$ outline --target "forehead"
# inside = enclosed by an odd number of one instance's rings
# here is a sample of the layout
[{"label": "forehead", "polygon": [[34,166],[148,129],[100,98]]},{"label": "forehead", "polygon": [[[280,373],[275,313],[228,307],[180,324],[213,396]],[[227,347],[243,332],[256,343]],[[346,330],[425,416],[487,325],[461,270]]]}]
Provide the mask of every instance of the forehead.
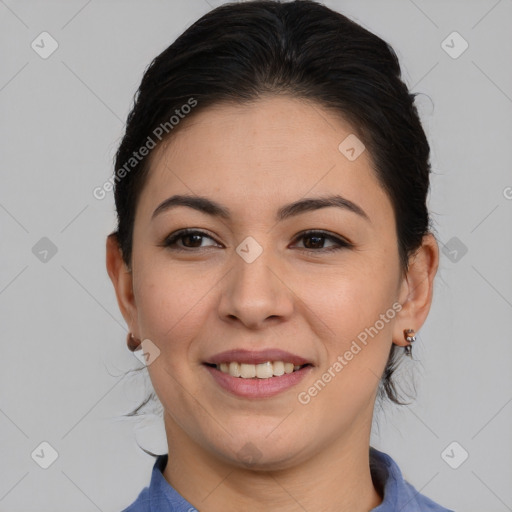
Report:
[{"label": "forehead", "polygon": [[[354,159],[362,148],[351,125],[340,116],[315,103],[285,96],[271,96],[246,104],[219,104],[192,115],[168,141],[157,148],[151,158],[149,175],[139,205],[143,209],[153,208],[171,194],[180,193],[214,196],[219,200],[244,209],[251,207],[261,212],[262,208],[302,197],[338,193],[361,205],[370,216],[389,215],[392,211],[390,201],[377,180],[370,154],[366,149]],[[347,153],[345,140],[354,150]]]}]

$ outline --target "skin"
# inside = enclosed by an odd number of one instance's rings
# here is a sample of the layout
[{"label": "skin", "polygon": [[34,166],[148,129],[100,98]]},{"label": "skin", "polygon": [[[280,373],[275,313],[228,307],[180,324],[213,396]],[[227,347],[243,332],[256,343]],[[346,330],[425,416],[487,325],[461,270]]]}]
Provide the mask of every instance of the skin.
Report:
[{"label": "skin", "polygon": [[[405,346],[403,329],[421,329],[430,308],[439,255],[436,240],[430,233],[410,261],[408,273],[401,273],[392,204],[376,178],[368,150],[350,162],[337,147],[354,130],[347,122],[316,104],[292,98],[270,96],[247,105],[217,105],[188,118],[168,142],[153,152],[149,176],[138,201],[134,229],[131,270],[124,264],[114,235],[107,239],[107,268],[123,315],[133,335],[140,340],[149,339],[161,352],[147,370],[162,405],[170,456],[163,477],[201,512],[238,510],[253,511],[368,511],[381,503],[382,497],[372,483],[369,467],[369,447],[373,408],[379,383],[392,343]],[[280,348],[307,358],[315,366],[300,384],[272,398],[244,399],[231,395],[219,387],[201,364],[214,354],[233,348]],[[403,307],[306,406],[300,403],[296,394],[309,388],[347,350],[360,332],[371,326],[397,302]],[[306,197],[319,197],[337,193],[365,210],[368,220],[348,210],[335,207],[321,208],[276,223],[275,214],[281,206]],[[200,195],[215,200],[234,212],[230,220],[216,218],[183,205],[151,217],[158,204],[174,194]],[[207,232],[205,238],[180,238],[177,243],[183,252],[161,246],[166,236],[186,227]],[[264,249],[256,260],[249,264],[234,250],[249,235]],[[336,243],[327,238],[297,237],[306,229],[322,230],[349,241],[353,246],[326,253]],[[253,455],[251,465],[240,460],[244,450]]]}]

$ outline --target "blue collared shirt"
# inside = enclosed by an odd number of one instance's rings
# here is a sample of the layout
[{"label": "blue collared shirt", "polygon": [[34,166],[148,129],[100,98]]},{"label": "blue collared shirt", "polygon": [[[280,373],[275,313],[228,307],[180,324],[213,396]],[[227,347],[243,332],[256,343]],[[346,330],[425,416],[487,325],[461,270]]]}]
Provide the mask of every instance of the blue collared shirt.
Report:
[{"label": "blue collared shirt", "polygon": [[[383,500],[381,504],[372,510],[372,512],[454,512],[439,505],[427,497],[419,493],[412,485],[405,481],[397,464],[390,456],[370,446],[370,468],[373,481],[376,486],[383,490]],[[164,478],[162,473],[167,463],[168,455],[159,455],[153,467],[150,485],[142,490],[134,503],[121,512],[199,512],[178,493]]]}]

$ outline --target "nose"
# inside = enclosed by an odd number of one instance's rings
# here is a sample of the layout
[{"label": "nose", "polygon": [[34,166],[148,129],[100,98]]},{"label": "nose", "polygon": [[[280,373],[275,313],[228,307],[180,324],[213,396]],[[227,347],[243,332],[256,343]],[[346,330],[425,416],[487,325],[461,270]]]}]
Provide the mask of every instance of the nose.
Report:
[{"label": "nose", "polygon": [[219,314],[222,319],[233,323],[239,322],[249,329],[257,330],[264,328],[268,325],[273,325],[290,317],[293,311],[293,294],[276,259],[271,257],[270,251],[266,249],[253,262],[247,262],[237,254],[234,255],[233,267],[223,281],[222,294],[219,305]]}]

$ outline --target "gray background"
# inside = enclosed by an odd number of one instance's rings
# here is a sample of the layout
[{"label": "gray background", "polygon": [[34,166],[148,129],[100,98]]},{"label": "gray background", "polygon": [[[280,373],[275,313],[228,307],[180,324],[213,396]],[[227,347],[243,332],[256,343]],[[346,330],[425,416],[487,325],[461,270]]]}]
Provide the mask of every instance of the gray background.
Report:
[{"label": "gray background", "polygon": [[[118,511],[129,504],[149,480],[153,459],[137,448],[137,440],[147,448],[166,451],[162,428],[152,415],[143,424],[120,418],[144,397],[149,385],[143,371],[136,377],[123,376],[128,369],[142,366],[125,347],[126,328],[105,269],[105,237],[115,226],[112,193],[100,202],[91,193],[112,174],[112,161],[132,99],[145,67],[189,25],[221,1],[0,1],[1,66],[0,73],[0,124],[2,146],[0,204],[0,313],[2,360],[0,375],[0,512]],[[324,4],[344,13],[392,43],[401,61],[407,84],[421,94],[416,100],[432,147],[433,176],[430,205],[442,252],[432,311],[414,347],[416,361],[404,366],[404,379],[417,382],[417,401],[407,408],[390,407],[377,417],[371,444],[395,457],[406,478],[419,490],[445,506],[456,510],[498,512],[512,510],[512,339],[512,180],[510,147],[512,139],[512,0],[448,1],[331,1]],[[60,46],[45,60],[30,45],[46,30]],[[50,449],[38,446],[46,440],[59,455],[47,470],[32,459],[49,461]],[[468,50],[454,58],[464,44],[455,31],[469,44]]]}]

